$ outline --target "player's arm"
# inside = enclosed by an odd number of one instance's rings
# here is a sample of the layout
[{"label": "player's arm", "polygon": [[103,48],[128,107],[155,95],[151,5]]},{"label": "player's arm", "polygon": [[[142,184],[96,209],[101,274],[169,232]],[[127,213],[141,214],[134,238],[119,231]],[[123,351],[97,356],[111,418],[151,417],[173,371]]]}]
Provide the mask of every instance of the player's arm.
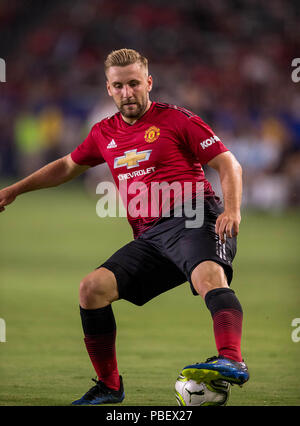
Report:
[{"label": "player's arm", "polygon": [[74,162],[70,154],[61,158],[46,165],[25,178],[17,182],[12,185],[0,190],[0,212],[5,211],[5,206],[13,202],[16,197],[24,193],[44,188],[54,187],[64,183],[78,176],[90,167],[81,165]]},{"label": "player's arm", "polygon": [[216,232],[223,243],[225,240],[224,233],[228,238],[238,234],[241,217],[240,209],[242,198],[242,169],[239,163],[236,159],[233,154],[228,151],[218,155],[207,163],[210,167],[214,168],[219,173],[222,190],[224,201],[224,212],[217,218],[216,225]]}]

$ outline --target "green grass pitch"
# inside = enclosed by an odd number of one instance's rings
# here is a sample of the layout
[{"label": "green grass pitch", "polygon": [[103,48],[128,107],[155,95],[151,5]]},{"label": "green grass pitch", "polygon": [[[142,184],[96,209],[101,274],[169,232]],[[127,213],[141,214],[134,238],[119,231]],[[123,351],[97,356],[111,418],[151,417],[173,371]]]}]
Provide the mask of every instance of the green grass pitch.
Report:
[{"label": "green grass pitch", "polygon": [[[46,406],[68,405],[88,390],[94,384],[90,379],[95,376],[84,347],[78,305],[78,290],[80,279],[133,237],[125,218],[99,218],[96,214],[96,199],[90,199],[80,185],[67,184],[61,187],[21,195],[0,217],[1,246],[0,251],[0,317],[6,322],[6,342],[0,343],[0,405]],[[299,269],[299,214],[294,212],[273,215],[244,212],[238,243],[238,253],[234,263],[234,279],[232,285],[242,304],[244,311],[242,353],[249,367],[251,379],[242,389],[234,385],[228,405],[300,405],[300,344],[292,341],[292,319],[300,317]],[[177,405],[174,394],[174,385],[178,372],[187,364],[203,360],[216,354],[210,315],[203,301],[191,294],[187,283],[151,301],[143,307],[137,307],[124,301],[117,301],[113,306],[118,327],[117,352],[120,372],[124,379],[126,397],[122,405],[135,406],[157,406]]]}]

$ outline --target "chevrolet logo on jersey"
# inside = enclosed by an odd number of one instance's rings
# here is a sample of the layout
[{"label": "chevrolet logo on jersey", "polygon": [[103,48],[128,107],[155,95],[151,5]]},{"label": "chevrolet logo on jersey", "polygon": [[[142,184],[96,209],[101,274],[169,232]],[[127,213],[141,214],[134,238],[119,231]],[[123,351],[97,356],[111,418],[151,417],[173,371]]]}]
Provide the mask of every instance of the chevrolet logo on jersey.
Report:
[{"label": "chevrolet logo on jersey", "polygon": [[118,168],[120,167],[127,166],[127,170],[139,166],[139,162],[148,160],[150,156],[152,150],[148,150],[139,152],[137,152],[137,149],[133,149],[135,150],[131,150],[124,152],[124,156],[119,157],[115,158],[114,163],[114,168]]}]

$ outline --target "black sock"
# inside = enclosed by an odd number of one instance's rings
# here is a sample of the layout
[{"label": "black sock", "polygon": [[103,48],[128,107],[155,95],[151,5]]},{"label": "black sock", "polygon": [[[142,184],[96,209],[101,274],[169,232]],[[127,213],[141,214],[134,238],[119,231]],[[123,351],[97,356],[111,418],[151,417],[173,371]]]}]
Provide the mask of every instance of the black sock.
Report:
[{"label": "black sock", "polygon": [[205,302],[207,307],[210,311],[212,316],[218,311],[224,309],[234,309],[243,313],[242,308],[239,301],[236,296],[234,291],[229,288],[217,288],[208,292],[205,297]]},{"label": "black sock", "polygon": [[80,312],[83,330],[85,335],[98,335],[103,334],[110,333],[116,330],[116,324],[115,319],[111,305],[109,305],[102,308],[94,309],[85,309],[80,306]]}]

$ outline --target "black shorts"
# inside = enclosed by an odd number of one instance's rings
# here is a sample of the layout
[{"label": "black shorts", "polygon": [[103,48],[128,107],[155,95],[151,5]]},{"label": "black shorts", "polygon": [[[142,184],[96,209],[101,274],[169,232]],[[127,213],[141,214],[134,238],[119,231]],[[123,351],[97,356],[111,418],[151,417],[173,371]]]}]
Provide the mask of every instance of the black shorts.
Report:
[{"label": "black shorts", "polygon": [[205,198],[204,207],[204,217],[203,226],[196,228],[187,228],[185,225],[187,217],[176,217],[162,218],[153,226],[146,231],[139,237],[121,248],[99,267],[104,267],[113,272],[117,281],[119,297],[140,306],[162,293],[188,281],[194,295],[198,295],[191,284],[191,274],[194,268],[202,262],[208,260],[214,261],[223,266],[229,285],[232,279],[232,262],[236,253],[236,238],[227,238],[226,243],[221,244],[218,236],[215,232],[215,223],[218,216],[223,210],[222,205],[216,197]]}]

